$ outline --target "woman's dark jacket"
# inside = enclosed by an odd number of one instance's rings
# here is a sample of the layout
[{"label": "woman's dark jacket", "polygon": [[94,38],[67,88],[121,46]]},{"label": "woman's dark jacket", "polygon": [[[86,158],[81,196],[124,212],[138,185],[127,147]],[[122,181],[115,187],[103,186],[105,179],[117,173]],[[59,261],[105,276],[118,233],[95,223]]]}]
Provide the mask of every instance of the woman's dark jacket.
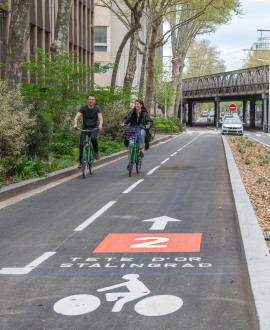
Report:
[{"label": "woman's dark jacket", "polygon": [[131,128],[132,127],[138,126],[145,129],[145,126],[148,125],[151,127],[153,124],[153,122],[147,112],[142,110],[137,122],[137,115],[136,110],[132,110],[124,119],[123,122],[125,125],[130,124]]},{"label": "woman's dark jacket", "polygon": [[[145,126],[148,125],[151,127],[152,127],[153,123],[152,119],[150,117],[147,112],[142,110],[139,116],[139,118],[137,118],[137,115],[136,110],[133,110],[124,118],[123,123],[126,125],[130,124],[131,127],[136,127],[134,126],[140,127],[146,130],[145,145],[145,150],[149,149],[149,144],[151,136],[149,129],[146,129]],[[128,145],[128,141],[125,141],[125,145],[129,146]]]}]

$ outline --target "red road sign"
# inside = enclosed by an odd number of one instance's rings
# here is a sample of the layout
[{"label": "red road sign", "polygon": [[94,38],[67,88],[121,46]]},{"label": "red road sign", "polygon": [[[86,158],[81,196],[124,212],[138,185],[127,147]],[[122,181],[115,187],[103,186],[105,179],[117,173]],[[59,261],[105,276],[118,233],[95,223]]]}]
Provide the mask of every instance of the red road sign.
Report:
[{"label": "red road sign", "polygon": [[125,253],[129,252],[133,253],[140,252],[200,252],[201,239],[202,235],[201,233],[179,233],[175,234],[169,233],[157,233],[152,233],[148,234],[144,233],[133,233],[123,234],[117,233],[119,234],[109,234],[97,247],[92,253]]},{"label": "red road sign", "polygon": [[236,109],[236,105],[235,104],[231,104],[229,107],[230,112],[231,111],[235,111]]}]

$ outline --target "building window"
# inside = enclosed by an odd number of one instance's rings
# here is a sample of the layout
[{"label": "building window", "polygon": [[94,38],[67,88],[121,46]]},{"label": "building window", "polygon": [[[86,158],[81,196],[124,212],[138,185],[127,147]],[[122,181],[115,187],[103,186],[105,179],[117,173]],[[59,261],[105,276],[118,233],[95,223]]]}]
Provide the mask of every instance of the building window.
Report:
[{"label": "building window", "polygon": [[95,44],[95,51],[98,52],[107,52],[107,46],[96,46]]},{"label": "building window", "polygon": [[95,43],[98,44],[107,44],[107,27],[100,26],[96,26],[95,29]]},{"label": "building window", "polygon": [[95,29],[95,51],[98,52],[107,52],[107,27],[100,26],[96,26]]}]

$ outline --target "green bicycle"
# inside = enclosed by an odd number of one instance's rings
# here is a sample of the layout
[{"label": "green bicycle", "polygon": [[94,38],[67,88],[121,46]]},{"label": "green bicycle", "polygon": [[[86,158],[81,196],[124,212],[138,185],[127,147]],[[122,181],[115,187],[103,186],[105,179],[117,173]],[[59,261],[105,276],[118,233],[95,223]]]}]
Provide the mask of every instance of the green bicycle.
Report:
[{"label": "green bicycle", "polygon": [[143,158],[139,149],[140,128],[138,127],[129,127],[125,128],[125,134],[126,140],[129,140],[129,145],[128,164],[127,168],[128,170],[130,178],[132,175],[133,166],[135,163],[136,167],[136,173],[140,173],[142,165],[142,160]]},{"label": "green bicycle", "polygon": [[[84,141],[83,150],[82,169],[83,178],[86,178],[88,170],[90,175],[93,173],[95,160],[95,156],[93,146],[91,140],[91,133],[89,136],[89,132],[90,133],[94,131],[99,129],[98,128],[90,129],[85,129],[85,130],[77,128],[80,131],[88,133],[87,135],[86,133],[86,140]],[[90,140],[89,138],[90,136]]]}]

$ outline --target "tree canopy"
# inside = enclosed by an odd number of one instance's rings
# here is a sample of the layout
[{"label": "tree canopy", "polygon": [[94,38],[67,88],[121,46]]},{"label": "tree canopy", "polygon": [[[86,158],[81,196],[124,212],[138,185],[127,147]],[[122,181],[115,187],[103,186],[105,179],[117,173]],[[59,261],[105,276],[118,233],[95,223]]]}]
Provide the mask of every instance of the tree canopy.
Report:
[{"label": "tree canopy", "polygon": [[200,42],[194,41],[191,46],[188,53],[186,69],[183,77],[188,78],[201,76],[213,74],[225,71],[226,67],[223,60],[219,58],[220,53],[215,46],[211,46],[211,41],[203,38]]}]

